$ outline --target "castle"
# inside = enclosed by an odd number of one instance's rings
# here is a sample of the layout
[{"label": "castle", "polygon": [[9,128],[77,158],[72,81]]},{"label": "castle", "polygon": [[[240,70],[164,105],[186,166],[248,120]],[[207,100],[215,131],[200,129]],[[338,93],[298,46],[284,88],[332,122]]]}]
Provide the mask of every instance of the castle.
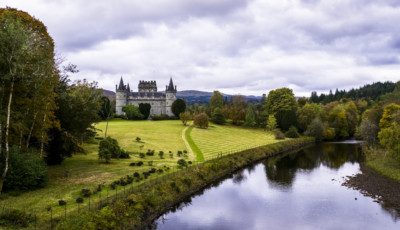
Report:
[{"label": "castle", "polygon": [[147,103],[151,105],[150,115],[158,115],[165,114],[169,116],[173,116],[171,109],[172,104],[176,99],[177,88],[173,84],[172,77],[170,81],[168,86],[167,84],[165,93],[157,92],[157,88],[156,81],[139,81],[138,88],[138,92],[131,92],[129,84],[125,85],[121,76],[120,82],[118,87],[116,84],[116,113],[119,115],[125,114],[124,113],[121,108],[127,105],[132,105],[139,106],[140,103]]}]

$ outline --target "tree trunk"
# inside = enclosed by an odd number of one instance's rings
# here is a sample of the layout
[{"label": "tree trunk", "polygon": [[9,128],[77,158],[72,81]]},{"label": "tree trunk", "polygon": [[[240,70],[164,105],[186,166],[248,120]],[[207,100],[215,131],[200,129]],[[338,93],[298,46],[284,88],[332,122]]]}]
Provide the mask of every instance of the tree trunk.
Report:
[{"label": "tree trunk", "polygon": [[106,138],[108,126],[109,118],[107,118],[106,127],[105,134],[105,138]]},{"label": "tree trunk", "polygon": [[44,115],[43,119],[43,123],[41,135],[41,141],[40,156],[38,157],[42,158],[44,149],[44,137],[45,125],[47,112],[48,104],[47,102]]},{"label": "tree trunk", "polygon": [[34,115],[34,118],[30,129],[26,143],[26,149],[30,148],[29,147],[30,142],[30,138],[31,138],[35,123],[38,112],[37,111]]},{"label": "tree trunk", "polygon": [[5,167],[2,176],[0,180],[0,194],[1,194],[3,186],[4,181],[7,174],[8,169],[9,151],[10,153],[9,146],[9,139],[8,141],[9,135],[10,119],[11,107],[13,92],[14,83],[14,79],[12,79],[10,89],[8,105],[7,110],[7,114],[5,134],[5,145],[6,149],[5,162]]}]

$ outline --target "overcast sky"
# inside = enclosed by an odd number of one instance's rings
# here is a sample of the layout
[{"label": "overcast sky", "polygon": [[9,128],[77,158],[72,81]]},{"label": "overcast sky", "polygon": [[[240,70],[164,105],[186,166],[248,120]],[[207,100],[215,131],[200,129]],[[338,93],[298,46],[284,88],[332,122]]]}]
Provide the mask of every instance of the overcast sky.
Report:
[{"label": "overcast sky", "polygon": [[327,92],[331,89],[348,89],[379,81],[400,81],[400,0],[236,0],[120,0],[109,1],[101,0],[1,0],[1,7],[9,6],[25,11],[42,21],[55,41],[58,54],[64,57],[66,61],[77,65],[80,72],[72,77],[72,80],[85,78],[91,81],[97,81],[100,87],[113,91],[121,76],[135,91],[139,80],[156,80],[159,90],[164,90],[171,75],[179,90],[195,90],[212,91],[216,89],[229,94],[260,95],[276,88],[287,87],[292,88],[296,96],[309,96],[312,91]]}]

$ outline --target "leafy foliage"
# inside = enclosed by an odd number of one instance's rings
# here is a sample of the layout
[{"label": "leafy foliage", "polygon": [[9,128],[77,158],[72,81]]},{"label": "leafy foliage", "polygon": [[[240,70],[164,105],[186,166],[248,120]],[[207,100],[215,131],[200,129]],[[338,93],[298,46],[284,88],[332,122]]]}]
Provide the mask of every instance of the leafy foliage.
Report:
[{"label": "leafy foliage", "polygon": [[114,139],[108,136],[104,139],[100,141],[99,148],[99,159],[103,159],[108,163],[110,162],[111,158],[119,158],[121,153],[121,150],[118,144],[117,140]]},{"label": "leafy foliage", "polygon": [[142,115],[143,113],[144,119],[147,119],[149,117],[151,109],[151,105],[148,103],[140,103],[139,106],[139,110]]},{"label": "leafy foliage", "polygon": [[172,104],[171,106],[171,110],[173,114],[178,118],[181,113],[185,112],[186,108],[186,104],[184,100],[180,99],[176,99]]},{"label": "leafy foliage", "polygon": [[274,115],[269,115],[268,118],[266,128],[269,131],[271,131],[277,128],[277,124],[276,119]]},{"label": "leafy foliage", "polygon": [[187,112],[182,113],[179,115],[180,119],[182,122],[184,126],[186,126],[188,121],[192,119],[192,114],[190,112],[186,111]]},{"label": "leafy foliage", "polygon": [[251,106],[248,106],[246,115],[246,119],[244,125],[250,127],[254,127],[256,123],[255,118],[255,116],[253,110]]},{"label": "leafy foliage", "polygon": [[[16,190],[31,190],[44,187],[48,181],[49,177],[49,173],[46,165],[43,160],[34,154],[30,153],[21,153],[18,147],[14,146],[10,152],[9,167],[8,174],[5,180],[3,188],[5,191]],[[1,164],[1,168],[4,169],[4,164]]]},{"label": "leafy foliage", "polygon": [[214,110],[213,114],[212,112],[211,120],[213,123],[222,125],[226,123],[225,117],[223,115],[221,108],[217,107]]},{"label": "leafy foliage", "polygon": [[138,107],[134,105],[127,105],[123,107],[122,106],[122,111],[125,112],[126,115],[129,120],[142,120],[144,117],[144,115],[140,112],[139,107]]},{"label": "leafy foliage", "polygon": [[224,105],[224,101],[223,96],[220,92],[216,90],[216,91],[213,92],[213,96],[210,99],[210,110],[211,114],[213,114],[215,109],[217,108],[222,109],[223,105]]},{"label": "leafy foliage", "polygon": [[207,114],[205,113],[199,113],[201,114],[197,114],[194,118],[194,125],[195,125],[201,128],[208,128],[208,121],[209,119]]},{"label": "leafy foliage", "polygon": [[293,126],[292,126],[287,130],[289,131],[285,132],[285,136],[289,138],[298,138],[300,137],[300,133],[299,135],[297,128]]}]

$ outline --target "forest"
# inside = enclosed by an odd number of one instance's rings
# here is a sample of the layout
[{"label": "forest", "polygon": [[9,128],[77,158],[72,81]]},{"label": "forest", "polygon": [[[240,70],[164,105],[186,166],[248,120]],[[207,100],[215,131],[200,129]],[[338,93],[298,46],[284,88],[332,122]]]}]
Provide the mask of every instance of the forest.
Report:
[{"label": "forest", "polygon": [[[112,102],[102,95],[102,90],[97,87],[97,83],[83,80],[70,83],[69,76],[79,71],[76,65],[61,66],[62,60],[55,55],[54,42],[43,23],[25,12],[10,8],[0,9],[0,146],[1,172],[0,191],[29,190],[45,186],[49,176],[46,165],[60,164],[65,158],[83,150],[82,146],[95,135],[94,123],[110,119],[113,114]],[[354,138],[366,140],[370,147],[379,146],[383,147],[395,161],[400,160],[400,82],[378,82],[355,89],[331,91],[328,95],[312,92],[309,98],[304,97],[297,99],[291,89],[283,88],[272,90],[258,101],[247,101],[243,96],[235,95],[229,98],[223,96],[221,92],[215,90],[208,105],[186,105],[183,100],[177,100],[173,118],[163,117],[156,119],[178,119],[178,115],[184,121],[190,120],[197,115],[216,124],[232,123],[234,125],[252,128],[260,128],[274,132],[277,139],[294,138],[302,135],[315,137],[317,141],[341,140]],[[147,118],[149,108],[127,108],[127,115],[133,113],[130,117]],[[201,123],[202,129],[208,126]]]}]

